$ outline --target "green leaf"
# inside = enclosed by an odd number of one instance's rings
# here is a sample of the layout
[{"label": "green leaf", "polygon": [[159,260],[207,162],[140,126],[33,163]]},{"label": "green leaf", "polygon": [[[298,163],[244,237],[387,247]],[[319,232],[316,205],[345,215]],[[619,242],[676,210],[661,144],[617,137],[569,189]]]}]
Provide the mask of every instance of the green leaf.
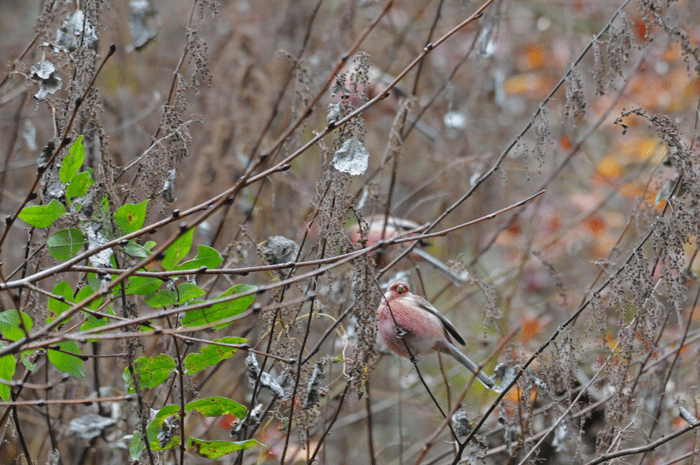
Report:
[{"label": "green leaf", "polygon": [[30,316],[23,312],[19,312],[15,309],[11,309],[0,313],[0,330],[5,338],[14,341],[20,340],[26,336],[26,334],[20,323],[20,314],[25,330],[30,333],[33,326],[33,322]]},{"label": "green leaf", "polygon": [[[216,303],[217,299],[255,290],[256,286],[244,284],[240,284],[232,287],[216,299],[212,301],[212,305],[208,308],[191,310],[187,312],[186,316],[182,319],[182,325],[186,327],[195,327],[218,322],[225,319],[242,313],[251,305],[254,300],[254,294],[225,302]],[[218,326],[217,329],[227,326],[230,322]]]},{"label": "green leaf", "polygon": [[[231,357],[237,352],[238,348],[215,345],[214,344],[203,347],[199,353],[191,353],[186,356],[184,362],[186,368],[186,372],[190,375],[202,370],[207,367],[215,365]],[[247,339],[235,337],[226,337],[221,339],[216,339],[212,342],[217,342],[231,344],[241,344],[247,342]]]},{"label": "green leaf", "polygon": [[[179,406],[175,405],[166,405],[156,415],[154,419],[147,426],[146,431],[150,444],[152,450],[164,450],[180,445],[180,436],[174,435],[170,442],[162,448],[159,442],[158,436],[162,430],[162,427],[165,421],[179,412]],[[137,430],[131,435],[124,436],[123,440],[130,440],[129,449],[130,456],[133,461],[137,461],[146,446],[142,433]]]},{"label": "green leaf", "polygon": [[82,142],[84,137],[81,134],[72,145],[63,160],[59,172],[59,178],[63,184],[68,184],[76,175],[80,169],[83,163],[85,155],[85,150]]},{"label": "green leaf", "polygon": [[87,273],[87,278],[88,284],[92,291],[94,292],[98,292],[101,288],[101,284],[100,279],[96,273]]},{"label": "green leaf", "polygon": [[[81,331],[86,331],[104,326],[106,326],[111,320],[107,317],[100,317],[92,315],[86,313],[87,318],[81,327]],[[110,315],[114,315],[114,310],[113,312],[111,303],[108,308],[104,313]],[[91,338],[87,341],[94,342],[99,341],[99,339]]]},{"label": "green leaf", "polygon": [[27,350],[20,353],[20,359],[22,363],[27,369],[28,370],[33,372],[36,368],[36,364],[32,362],[30,358],[34,355],[34,350]]},{"label": "green leaf", "polygon": [[101,208],[101,214],[96,214],[93,219],[98,220],[106,221],[110,214],[110,210],[109,197],[106,192],[100,202]]},{"label": "green leaf", "polygon": [[[86,331],[105,326],[109,323],[109,318],[105,317],[98,317],[94,315],[90,315],[85,321],[81,327],[81,331]],[[89,338],[88,341],[91,342],[96,342],[100,340],[99,338]],[[103,332],[99,332],[96,334],[100,334]]]},{"label": "green leaf", "polygon": [[196,258],[188,261],[176,267],[175,270],[199,269],[203,267],[210,269],[217,268],[224,260],[217,250],[204,245],[198,245],[198,253]]},{"label": "green leaf", "polygon": [[81,231],[75,227],[56,231],[47,241],[48,252],[55,258],[59,260],[68,260],[74,257],[85,244],[87,243]]},{"label": "green leaf", "polygon": [[[94,293],[92,287],[88,285],[89,286],[85,286],[78,291],[75,297],[75,302],[80,303],[82,302]],[[102,297],[98,297],[89,304],[87,306],[88,309],[95,310],[102,304],[103,299]]]},{"label": "green leaf", "polygon": [[206,291],[192,283],[188,282],[184,282],[178,286],[179,299],[179,304],[183,304],[193,299],[201,296],[207,293]]},{"label": "green leaf", "polygon": [[64,205],[54,198],[48,205],[32,206],[25,207],[19,214],[19,218],[31,226],[39,228],[46,228],[53,224],[55,220],[61,217],[66,213]]},{"label": "green leaf", "polygon": [[[155,357],[141,357],[136,360],[133,365],[134,371],[139,377],[139,385],[141,389],[157,387],[167,379],[171,372],[175,370],[176,364],[173,358],[165,354],[161,354]],[[133,380],[128,366],[123,373],[123,378],[127,383],[130,394],[135,391]]]},{"label": "green leaf", "polygon": [[49,323],[56,319],[59,315],[70,308],[72,306],[68,303],[73,301],[73,291],[70,286],[66,281],[61,281],[53,288],[52,293],[63,297],[64,301],[57,300],[51,297],[48,299],[47,308],[49,314],[46,320]]},{"label": "green leaf", "polygon": [[[180,436],[175,433],[167,444],[161,445],[159,441],[159,435],[163,429],[163,425],[167,419],[176,415],[180,410],[179,405],[168,405],[161,408],[151,422],[147,425],[146,432],[148,440],[152,451],[157,451],[169,449],[180,445]],[[141,432],[137,430],[132,435],[126,436],[122,439],[130,439],[129,450],[130,456],[134,462],[138,460],[146,445]]]},{"label": "green leaf", "polygon": [[149,256],[152,248],[157,244],[153,241],[149,241],[145,244],[143,246],[137,243],[132,240],[130,240],[127,245],[123,247],[124,252],[128,254],[133,257],[140,258],[145,258]]},{"label": "green leaf", "polygon": [[138,461],[139,458],[142,452],[146,447],[142,437],[142,433],[137,430],[131,435],[127,435],[122,439],[130,439],[128,450],[132,461]]},{"label": "green leaf", "polygon": [[162,263],[163,268],[167,271],[172,271],[177,264],[188,254],[192,244],[194,228],[192,228],[186,232],[175,241],[166,249]]},{"label": "green leaf", "polygon": [[156,308],[162,308],[171,305],[182,304],[206,293],[207,292],[192,283],[186,282],[179,285],[177,291],[170,289],[162,289],[157,292],[147,296],[144,299],[147,305]]},{"label": "green leaf", "polygon": [[211,459],[215,459],[236,451],[245,450],[257,445],[262,445],[257,441],[252,439],[245,441],[234,442],[232,441],[210,440],[212,441],[190,437],[187,442],[188,450],[196,449],[193,451],[200,455]]},{"label": "green leaf", "polygon": [[150,295],[146,296],[144,300],[146,304],[154,308],[162,308],[166,307],[170,305],[174,305],[178,301],[177,296],[177,291],[170,289],[162,289],[157,292]]},{"label": "green leaf", "polygon": [[[179,405],[166,405],[158,411],[156,415],[146,427],[146,433],[148,436],[148,440],[151,445],[151,450],[164,450],[180,445],[180,436],[174,434],[169,443],[161,447],[161,445],[158,440],[158,436],[163,429],[163,425],[167,419],[177,414],[180,410]],[[146,443],[143,439],[143,434],[137,430],[132,434],[125,436],[121,440],[129,440],[129,454],[133,461],[137,461],[146,447]]]},{"label": "green leaf", "polygon": [[180,435],[174,434],[169,443],[162,446],[159,442],[158,435],[163,429],[163,425],[167,419],[176,415],[180,411],[180,407],[177,405],[168,405],[161,408],[152,421],[148,425],[146,429],[148,437],[152,450],[165,450],[180,445]]},{"label": "green leaf", "polygon": [[121,206],[114,215],[114,220],[118,227],[122,230],[123,234],[128,234],[137,231],[142,228],[144,222],[145,222],[148,200],[138,204],[126,204]]},{"label": "green leaf", "polygon": [[[0,379],[11,382],[16,369],[16,360],[12,354],[7,354],[7,355],[0,357]],[[9,384],[0,383],[0,398],[6,402],[10,401],[11,387]],[[4,345],[0,343],[0,348],[4,347]]]},{"label": "green leaf", "polygon": [[172,434],[170,441],[166,444],[162,446],[159,442],[157,435],[157,433],[155,439],[151,440],[151,449],[155,451],[167,450],[175,447],[179,447],[181,438],[176,432]]},{"label": "green leaf", "polygon": [[84,197],[87,193],[89,189],[95,182],[92,176],[91,171],[85,171],[77,174],[73,179],[68,186],[66,190],[66,199],[69,204],[74,197]]},{"label": "green leaf", "polygon": [[156,292],[163,282],[161,279],[155,277],[139,276],[133,276],[129,278],[125,291],[125,295],[148,295]]},{"label": "green leaf", "polygon": [[240,419],[247,417],[247,408],[244,406],[230,399],[223,397],[215,396],[194,401],[189,403],[185,406],[187,413],[189,413],[194,410],[207,417],[215,417],[222,416],[226,414],[231,414]]},{"label": "green leaf", "polygon": [[68,354],[63,352],[80,355],[81,353],[80,349],[75,341],[64,341],[58,344],[62,352],[50,349],[48,351],[48,358],[51,364],[60,371],[76,378],[84,378],[85,376],[83,372],[83,361],[80,357]]}]

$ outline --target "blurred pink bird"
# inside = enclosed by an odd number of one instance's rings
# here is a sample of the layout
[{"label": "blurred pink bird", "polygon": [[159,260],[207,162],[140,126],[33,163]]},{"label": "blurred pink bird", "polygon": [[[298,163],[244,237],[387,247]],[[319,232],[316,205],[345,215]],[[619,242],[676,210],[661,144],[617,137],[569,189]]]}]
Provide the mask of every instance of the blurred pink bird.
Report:
[{"label": "blurred pink bird", "polygon": [[465,341],[450,321],[442,315],[425,299],[410,292],[408,284],[402,281],[393,283],[377,310],[379,333],[388,347],[399,355],[405,357],[431,353],[435,351],[450,355],[477,377],[482,384],[489,389],[495,389],[495,382],[487,375],[472,361],[453,345],[451,337],[464,346]]},{"label": "blurred pink bird", "polygon": [[[384,227],[386,218],[384,214],[369,215],[364,219],[368,227],[364,239],[367,246],[374,246],[382,237],[382,231],[385,238],[389,239],[408,231],[418,229],[421,225],[410,220],[389,216],[386,220],[386,227]],[[419,257],[426,261],[456,284],[460,285],[465,281],[451,271],[446,264],[434,257],[420,247],[426,243],[419,240],[419,245],[412,250],[411,255],[415,257]],[[361,243],[363,239],[359,224],[354,224],[347,228],[347,232],[351,240],[355,243]],[[390,262],[381,249],[380,251],[374,253],[378,267],[384,267]],[[407,246],[411,243],[404,243]]]}]

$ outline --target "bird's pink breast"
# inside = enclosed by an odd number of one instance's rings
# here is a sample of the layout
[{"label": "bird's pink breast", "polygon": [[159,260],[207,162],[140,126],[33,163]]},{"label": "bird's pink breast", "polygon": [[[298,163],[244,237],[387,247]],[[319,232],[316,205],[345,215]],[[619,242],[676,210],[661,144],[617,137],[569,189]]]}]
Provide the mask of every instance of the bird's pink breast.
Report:
[{"label": "bird's pink breast", "polygon": [[[437,343],[445,339],[444,327],[441,322],[435,315],[405,303],[404,299],[399,298],[391,300],[391,314],[385,302],[380,307],[378,313],[378,330],[380,335],[389,348],[405,358],[409,356],[406,348],[407,343],[412,355],[424,354],[433,352]],[[403,337],[399,339],[394,322],[394,318],[403,331]]]}]

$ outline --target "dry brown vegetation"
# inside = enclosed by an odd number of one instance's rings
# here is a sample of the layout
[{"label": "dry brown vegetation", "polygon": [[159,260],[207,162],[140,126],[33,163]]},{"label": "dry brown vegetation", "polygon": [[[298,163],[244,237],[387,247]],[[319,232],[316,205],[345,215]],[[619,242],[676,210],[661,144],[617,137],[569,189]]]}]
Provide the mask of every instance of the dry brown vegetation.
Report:
[{"label": "dry brown vegetation", "polygon": [[[696,463],[700,327],[693,311],[699,307],[700,144],[700,2],[693,0],[542,1],[396,0],[275,2],[220,0],[110,2],[41,0],[1,3],[0,31],[0,212],[5,219],[0,240],[0,414],[2,463],[158,463],[493,464]],[[376,342],[376,312],[385,285],[399,275],[454,322],[467,341],[464,351],[490,374],[504,375],[500,393],[485,389],[451,359],[429,354],[411,364]],[[449,265],[459,284],[408,252],[411,242],[371,240],[365,219],[372,215],[404,217],[423,227],[411,233],[429,235],[485,217],[483,221],[427,238],[426,250]],[[359,221],[362,240],[354,244],[345,229]]]}]

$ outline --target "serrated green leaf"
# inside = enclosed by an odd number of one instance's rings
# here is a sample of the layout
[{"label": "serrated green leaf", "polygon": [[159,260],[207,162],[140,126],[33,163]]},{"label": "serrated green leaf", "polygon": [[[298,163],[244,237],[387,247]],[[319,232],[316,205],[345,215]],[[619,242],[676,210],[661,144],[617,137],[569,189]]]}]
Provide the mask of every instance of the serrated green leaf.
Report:
[{"label": "serrated green leaf", "polygon": [[[188,311],[182,321],[182,325],[186,327],[192,327],[215,323],[230,317],[243,313],[254,301],[254,294],[236,299],[228,301],[217,303],[216,300],[233,295],[248,292],[258,288],[254,285],[240,284],[234,286],[212,301],[212,305],[208,308],[198,309]],[[217,326],[218,330],[230,324],[230,322]]]},{"label": "serrated green leaf", "polygon": [[192,228],[186,232],[175,241],[166,249],[162,263],[163,268],[167,271],[172,271],[177,264],[189,253],[192,244],[194,228]]},{"label": "serrated green leaf", "polygon": [[114,215],[114,220],[118,227],[122,230],[123,234],[128,234],[137,231],[142,228],[144,222],[145,222],[148,200],[138,204],[125,204],[120,207]]},{"label": "serrated green leaf", "polygon": [[133,276],[128,279],[128,283],[125,290],[125,295],[148,295],[156,292],[163,282],[161,279],[155,277],[139,276]]},{"label": "serrated green leaf", "polygon": [[196,258],[188,261],[176,267],[175,270],[199,269],[203,267],[210,269],[216,268],[223,263],[223,258],[216,249],[203,245],[198,245],[198,252]]},{"label": "serrated green leaf", "polygon": [[59,178],[63,184],[67,184],[72,181],[80,169],[83,163],[85,155],[85,150],[82,142],[84,137],[80,135],[71,146],[68,153],[65,156],[61,164],[59,171]]},{"label": "serrated green leaf", "polygon": [[[203,347],[199,353],[191,353],[186,356],[184,362],[186,368],[186,372],[191,375],[206,368],[217,364],[231,357],[237,352],[238,348],[215,345],[214,344]],[[248,341],[247,339],[235,337],[226,337],[221,339],[216,339],[212,342],[217,342],[229,344],[242,344]]]},{"label": "serrated green leaf", "polygon": [[257,441],[252,439],[246,441],[232,442],[234,441],[206,440],[190,437],[187,443],[188,450],[189,450],[207,458],[214,459],[221,457],[230,453],[251,448],[251,447],[262,444]]},{"label": "serrated green leaf", "polygon": [[90,171],[85,171],[77,174],[69,184],[66,190],[66,198],[67,202],[71,203],[71,200],[75,197],[82,197],[86,195],[89,189],[95,182]]},{"label": "serrated green leaf", "polygon": [[75,341],[63,341],[58,344],[60,348],[64,352],[48,349],[48,358],[51,364],[60,371],[76,378],[84,378],[85,376],[83,372],[83,361],[80,357],[68,354],[63,352],[80,355],[81,353],[80,349]]},{"label": "serrated green leaf", "polygon": [[[0,379],[11,382],[16,369],[16,360],[12,354],[8,354],[0,357]],[[11,386],[0,382],[0,397],[3,401],[7,402],[11,400],[10,396],[11,394]],[[1,343],[0,343],[0,348],[5,346]]]},{"label": "serrated green leaf", "polygon": [[54,198],[50,203],[46,205],[25,207],[19,214],[19,218],[31,226],[39,228],[46,228],[52,225],[55,221],[66,213],[64,205]]},{"label": "serrated green leaf", "polygon": [[56,295],[61,296],[66,300],[62,301],[49,297],[47,304],[48,315],[46,321],[50,323],[58,317],[62,313],[71,307],[70,302],[73,302],[73,291],[69,284],[65,281],[61,281],[53,288],[52,293]]},{"label": "serrated green leaf", "polygon": [[207,417],[215,417],[222,416],[226,414],[231,414],[240,419],[247,417],[247,408],[244,406],[228,398],[216,396],[193,401],[185,405],[187,413],[189,413],[194,410]]},{"label": "serrated green leaf", "polygon": [[[176,364],[175,360],[171,357],[165,354],[159,354],[158,356],[152,357],[141,357],[134,361],[133,366],[134,371],[139,377],[139,385],[141,389],[157,387],[167,379],[171,372],[175,370]],[[127,382],[129,393],[135,392],[133,381],[128,366],[123,373],[123,379]]]},{"label": "serrated green leaf", "polygon": [[56,231],[47,241],[48,252],[56,259],[65,261],[74,257],[87,242],[79,229],[75,228],[70,228]]},{"label": "serrated green leaf", "polygon": [[20,323],[20,314],[25,330],[30,333],[33,326],[32,318],[24,312],[19,312],[15,309],[11,309],[0,313],[0,331],[5,338],[14,341],[20,340],[26,336],[26,334]]}]

